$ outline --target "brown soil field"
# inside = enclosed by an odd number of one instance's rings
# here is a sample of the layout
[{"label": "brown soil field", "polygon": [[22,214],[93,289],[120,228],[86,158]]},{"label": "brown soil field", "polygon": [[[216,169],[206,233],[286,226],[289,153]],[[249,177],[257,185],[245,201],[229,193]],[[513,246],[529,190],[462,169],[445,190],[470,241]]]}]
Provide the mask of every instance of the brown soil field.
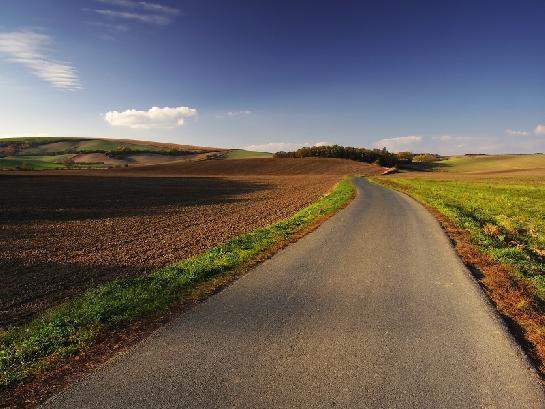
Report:
[{"label": "brown soil field", "polygon": [[85,153],[83,154],[79,154],[73,157],[74,163],[102,163],[106,165],[119,166],[129,165],[130,166],[161,164],[186,160],[192,160],[205,159],[208,154],[191,154],[180,156],[158,154],[156,153],[140,153],[126,154],[121,158],[110,157],[102,153]]},{"label": "brown soil field", "polygon": [[380,174],[384,169],[375,165],[342,159],[316,158],[291,158],[287,159],[273,158],[260,158],[258,159],[218,160],[207,160],[194,163],[184,162],[179,162],[137,169],[121,169],[111,170],[116,174],[138,174],[143,172],[149,175],[153,174],[164,175],[197,175],[201,176],[234,175],[343,175],[351,174],[356,175]]},{"label": "brown soil field", "polygon": [[[0,329],[27,322],[38,313],[94,286],[117,277],[143,274],[200,252],[238,235],[289,216],[327,192],[345,174],[379,173],[381,168],[347,161],[292,159],[279,160],[259,159],[267,164],[251,163],[255,160],[184,162],[138,168],[95,171],[66,171],[4,172],[0,174],[0,290]],[[238,172],[244,171],[252,176],[233,175],[188,177],[192,170],[186,163],[195,166],[194,173],[215,172],[227,169],[221,162],[242,164]],[[277,175],[270,175],[275,167]]]}]

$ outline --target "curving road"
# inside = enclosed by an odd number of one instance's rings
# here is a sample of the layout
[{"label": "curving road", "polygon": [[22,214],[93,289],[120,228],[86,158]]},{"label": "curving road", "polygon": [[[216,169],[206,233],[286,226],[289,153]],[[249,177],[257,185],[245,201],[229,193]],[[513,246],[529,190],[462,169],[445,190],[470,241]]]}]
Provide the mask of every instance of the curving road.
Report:
[{"label": "curving road", "polygon": [[359,194],[351,205],[310,234],[259,266],[225,290],[187,312],[148,338],[134,349],[49,401],[46,406],[54,408],[131,408],[164,407],[187,408],[283,408],[306,407],[414,408],[545,408],[545,400],[540,380],[510,337],[456,255],[435,219],[417,203],[403,195],[358,179],[355,183]]}]

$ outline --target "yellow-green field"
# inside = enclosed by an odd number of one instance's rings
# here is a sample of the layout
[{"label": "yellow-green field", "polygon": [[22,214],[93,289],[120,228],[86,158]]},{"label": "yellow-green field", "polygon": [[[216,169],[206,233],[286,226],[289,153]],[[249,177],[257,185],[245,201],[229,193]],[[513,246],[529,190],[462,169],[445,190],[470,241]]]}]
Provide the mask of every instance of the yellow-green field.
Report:
[{"label": "yellow-green field", "polygon": [[474,243],[499,263],[512,265],[521,277],[530,281],[541,299],[545,299],[545,182],[504,180],[493,179],[465,181],[459,180],[433,180],[422,178],[383,178],[380,182],[407,193],[442,213],[457,225],[469,231]]},{"label": "yellow-green field", "polygon": [[375,179],[376,181],[406,193],[438,211],[459,226],[470,232],[473,242],[499,263],[513,266],[521,278],[529,281],[539,297],[545,300],[545,178],[539,176],[545,174],[545,155],[495,155],[454,157],[437,163],[436,172],[409,172]]},{"label": "yellow-green field", "polygon": [[241,159],[264,158],[269,158],[273,157],[273,153],[264,152],[250,151],[239,149],[233,149],[225,153],[225,159]]},{"label": "yellow-green field", "polygon": [[491,176],[498,175],[510,175],[529,174],[533,173],[545,175],[545,155],[541,154],[534,154],[532,155],[491,155],[469,156],[455,156],[443,161],[437,162],[436,170],[452,173],[457,173],[483,175],[487,174]]},{"label": "yellow-green field", "polygon": [[545,313],[544,308],[545,292],[545,155],[496,155],[495,156],[455,157],[436,163],[432,171],[414,171],[372,178],[376,182],[406,193],[446,217],[455,230],[447,226],[449,232],[460,231],[462,235],[456,237],[462,257],[471,264],[481,270],[483,277],[481,281],[500,310],[521,328],[525,338],[532,347],[532,354],[539,360],[541,369],[545,371]]}]

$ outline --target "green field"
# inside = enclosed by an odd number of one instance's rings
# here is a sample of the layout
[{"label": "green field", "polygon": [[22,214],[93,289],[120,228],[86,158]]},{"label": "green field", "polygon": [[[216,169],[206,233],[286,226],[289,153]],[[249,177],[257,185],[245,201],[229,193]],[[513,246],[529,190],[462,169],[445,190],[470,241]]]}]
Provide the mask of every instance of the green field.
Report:
[{"label": "green field", "polygon": [[65,163],[66,160],[73,158],[76,154],[65,154],[61,155],[54,155],[44,156],[40,155],[32,156],[14,156],[0,157],[0,170],[43,170],[52,169],[83,168],[103,168],[107,166],[100,164],[88,164],[86,163],[72,164],[68,167]]},{"label": "green field", "polygon": [[[532,350],[531,354],[539,361],[541,370],[545,372],[545,265],[545,155],[490,155],[454,157],[432,164],[433,171],[412,171],[373,178],[372,181],[406,193],[443,215],[452,224],[446,228],[455,240],[457,249],[464,260],[480,271],[479,281],[501,313],[516,325]],[[466,233],[457,233],[452,225]]]},{"label": "green field", "polygon": [[474,181],[446,180],[432,180],[420,178],[380,178],[380,182],[407,193],[442,213],[457,225],[469,231],[473,242],[498,263],[512,265],[521,277],[532,284],[540,298],[545,299],[545,182],[527,181],[497,180],[493,179]]},{"label": "green field", "polygon": [[229,150],[225,155],[225,159],[240,159],[263,158],[272,158],[274,154],[266,152],[249,151],[240,149]]},{"label": "green field", "polygon": [[436,163],[438,170],[457,173],[492,173],[509,172],[521,170],[537,170],[545,169],[545,155],[541,154],[536,154],[532,155],[491,155],[469,156],[453,156],[446,160],[442,161]]},{"label": "green field", "polygon": [[11,156],[0,158],[0,169],[4,170],[23,169],[34,169],[38,170],[45,169],[59,169],[67,167],[62,163],[66,160],[71,158],[76,155],[70,154],[65,155],[49,156]]}]

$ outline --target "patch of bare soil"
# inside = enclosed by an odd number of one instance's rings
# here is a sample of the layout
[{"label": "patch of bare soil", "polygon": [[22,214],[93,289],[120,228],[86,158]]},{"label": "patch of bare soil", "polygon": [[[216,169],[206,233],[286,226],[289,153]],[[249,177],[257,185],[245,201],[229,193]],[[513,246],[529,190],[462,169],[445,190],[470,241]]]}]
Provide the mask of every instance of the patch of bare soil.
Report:
[{"label": "patch of bare soil", "polygon": [[238,235],[289,216],[327,192],[340,177],[323,175],[229,177],[151,177],[135,174],[130,177],[74,176],[68,172],[51,175],[36,172],[17,176],[0,175],[0,302],[0,329],[26,322],[40,312],[91,287],[118,277],[143,274],[202,251]]}]

